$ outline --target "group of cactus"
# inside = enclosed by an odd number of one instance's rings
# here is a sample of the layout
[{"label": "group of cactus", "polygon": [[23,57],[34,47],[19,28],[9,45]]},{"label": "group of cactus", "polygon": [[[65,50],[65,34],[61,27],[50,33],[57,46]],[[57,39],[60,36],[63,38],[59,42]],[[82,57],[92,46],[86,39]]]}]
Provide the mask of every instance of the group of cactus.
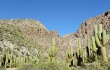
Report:
[{"label": "group of cactus", "polygon": [[[107,44],[109,40],[109,34],[106,33],[106,30],[103,29],[102,24],[99,24],[99,26],[95,26],[94,35],[93,37],[92,35],[92,44],[89,36],[88,39],[88,43],[87,41],[88,45],[88,50],[89,56],[93,56],[93,58],[96,62],[98,58],[96,57],[101,56],[104,62],[108,62],[108,60],[106,52],[107,52],[106,49]],[[92,46],[92,47],[91,48],[91,46]],[[93,53],[90,53],[91,52]]]},{"label": "group of cactus", "polygon": [[57,53],[58,50],[56,46],[56,42],[55,38],[52,38],[52,46],[50,47],[49,48],[48,61],[51,62],[55,62],[55,57]]},{"label": "group of cactus", "polygon": [[98,56],[101,56],[103,61],[106,62],[108,62],[108,60],[106,52],[106,47],[109,40],[109,35],[105,32],[107,31],[102,29],[102,24],[98,24],[100,25],[97,27],[95,25],[94,36],[90,37],[90,35],[87,36],[87,47],[86,48],[82,48],[81,44],[81,40],[79,37],[77,40],[77,50],[74,54],[73,52],[73,48],[69,46],[66,53],[66,63],[68,66],[73,65],[81,65],[83,62],[83,64],[91,62],[96,61],[98,60]]},{"label": "group of cactus", "polygon": [[3,57],[0,59],[2,59],[1,62],[2,63],[1,66],[5,68],[9,68],[22,66],[23,65],[27,63],[34,63],[34,65],[37,61],[37,56],[29,55],[27,57],[27,54],[25,52],[23,56],[19,56],[15,55],[13,51],[8,49],[5,51],[4,52]]},{"label": "group of cactus", "polygon": [[68,46],[66,53],[66,59],[65,63],[68,67],[71,66],[76,66],[77,64],[77,60],[74,54],[73,53],[73,48],[70,46]]}]

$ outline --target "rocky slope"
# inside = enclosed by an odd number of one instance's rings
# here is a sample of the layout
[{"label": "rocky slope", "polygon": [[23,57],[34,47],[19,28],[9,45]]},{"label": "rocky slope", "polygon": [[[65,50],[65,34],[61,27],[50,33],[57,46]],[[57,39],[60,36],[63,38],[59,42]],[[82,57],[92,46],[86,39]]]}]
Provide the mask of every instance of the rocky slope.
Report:
[{"label": "rocky slope", "polygon": [[[70,34],[63,37],[63,42],[62,46],[66,46],[69,45],[74,47],[74,48],[78,47],[76,45],[76,38],[80,37],[82,40],[82,47],[86,46],[84,47],[88,46],[87,45],[86,41],[87,43],[86,39],[88,34],[91,35],[95,34],[94,33],[94,25],[98,26],[96,25],[101,24],[103,24],[103,29],[105,29],[110,36],[110,11],[108,11],[100,15],[89,19],[82,23],[80,27],[79,28],[76,33]],[[109,41],[107,48],[107,52],[110,54],[109,49],[110,51],[110,43]],[[109,56],[110,58],[110,55],[107,56]]]},{"label": "rocky slope", "polygon": [[[58,57],[62,58],[63,59],[64,59],[66,48],[67,50],[67,46],[72,46],[75,52],[76,47],[77,49],[76,41],[79,36],[82,40],[82,47],[84,47],[84,49],[87,45],[86,40],[86,38],[88,34],[91,35],[95,34],[94,33],[94,25],[97,25],[101,23],[103,24],[103,28],[108,31],[107,32],[109,35],[110,33],[110,11],[108,11],[104,13],[103,14],[89,19],[82,23],[80,27],[79,28],[76,33],[69,34],[64,36],[65,37],[59,37],[58,33],[55,31],[50,31],[42,24],[38,21],[37,21],[30,19],[23,19],[19,20],[21,19],[11,20],[0,20],[0,51],[2,51],[8,48],[10,48],[10,49],[15,51],[18,56],[19,54],[19,56],[23,54],[23,52],[26,52],[28,54],[31,52],[35,54],[38,54],[42,53],[47,56],[48,48],[50,45],[51,47],[51,40],[54,36],[56,39],[58,49],[59,47]],[[110,47],[110,42],[108,43],[107,52],[109,53],[110,48],[109,45]],[[0,52],[1,55],[3,53],[1,52]],[[110,55],[108,55],[109,56],[110,58]],[[40,53],[39,52],[40,50]]]},{"label": "rocky slope", "polygon": [[48,31],[44,25],[43,25],[38,21],[37,21],[30,19],[17,19],[15,20],[0,20],[0,58],[2,58],[2,56],[3,52],[4,52],[8,49],[9,49],[15,53],[15,55],[19,56],[23,56],[26,52],[27,55],[32,55],[30,54],[37,55],[39,57],[43,56],[42,57],[48,56],[47,55],[49,45],[50,47],[51,45],[51,40],[54,36],[57,40],[58,43],[60,39],[57,32],[55,31]]}]

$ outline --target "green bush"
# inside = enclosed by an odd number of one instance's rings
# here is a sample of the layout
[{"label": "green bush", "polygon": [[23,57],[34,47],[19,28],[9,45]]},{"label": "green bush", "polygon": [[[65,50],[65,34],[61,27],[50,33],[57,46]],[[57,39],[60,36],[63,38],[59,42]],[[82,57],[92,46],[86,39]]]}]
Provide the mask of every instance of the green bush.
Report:
[{"label": "green bush", "polygon": [[49,62],[51,63],[46,62],[42,62],[35,65],[33,64],[26,64],[18,68],[18,70],[72,70],[70,68],[66,66],[62,63],[55,63]]},{"label": "green bush", "polygon": [[18,70],[37,70],[35,66],[36,65],[30,64],[26,64],[18,68]]},{"label": "green bush", "polygon": [[63,64],[61,63],[50,63],[52,62],[48,63],[47,62],[43,63],[40,63],[35,66],[37,66],[37,70],[71,70]]}]

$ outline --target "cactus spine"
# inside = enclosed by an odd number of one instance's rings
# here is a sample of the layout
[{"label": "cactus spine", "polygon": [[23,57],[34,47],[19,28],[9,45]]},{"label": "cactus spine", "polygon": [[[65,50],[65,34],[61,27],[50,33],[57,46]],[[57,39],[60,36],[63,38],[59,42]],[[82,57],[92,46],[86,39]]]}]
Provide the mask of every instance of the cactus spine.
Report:
[{"label": "cactus spine", "polygon": [[102,24],[99,24],[99,28],[98,31],[96,25],[95,28],[95,39],[98,46],[99,47],[101,48],[101,54],[103,58],[103,61],[108,62],[107,56],[106,53],[106,44],[107,44],[109,39],[109,35],[107,35],[105,30],[102,30]]},{"label": "cactus spine", "polygon": [[57,53],[56,43],[55,38],[52,38],[52,47],[49,48],[49,57],[48,58],[50,62],[53,62],[55,59],[55,57]]}]

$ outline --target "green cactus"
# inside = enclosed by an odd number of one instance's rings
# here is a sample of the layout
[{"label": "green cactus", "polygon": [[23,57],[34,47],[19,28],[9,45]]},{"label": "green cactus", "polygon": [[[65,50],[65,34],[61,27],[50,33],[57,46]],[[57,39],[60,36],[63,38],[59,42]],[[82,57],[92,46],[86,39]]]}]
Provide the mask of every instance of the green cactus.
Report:
[{"label": "green cactus", "polygon": [[7,68],[8,61],[9,59],[9,50],[8,48],[5,52],[5,68]]},{"label": "green cactus", "polygon": [[82,62],[85,63],[86,63],[87,59],[87,53],[86,49],[85,49],[82,55],[83,55],[82,58]]},{"label": "green cactus", "polygon": [[78,65],[81,65],[82,60],[83,56],[83,51],[81,47],[81,41],[79,37],[77,41],[78,48],[77,49],[76,56],[78,60]]},{"label": "green cactus", "polygon": [[12,55],[13,55],[11,50],[11,53],[9,55],[10,65],[10,69],[12,66]]},{"label": "green cactus", "polygon": [[78,58],[79,56],[82,57],[82,53],[83,51],[81,47],[81,42],[80,38],[78,38],[77,43],[78,46],[77,53]]},{"label": "green cactus", "polygon": [[77,66],[77,59],[75,54],[72,59],[73,59],[73,66]]},{"label": "green cactus", "polygon": [[16,60],[17,58],[14,54],[13,56],[13,63],[15,67],[17,67],[16,64]]},{"label": "green cactus", "polygon": [[90,36],[88,34],[87,39],[87,46],[88,44],[87,48],[88,52],[88,56],[90,56],[90,52],[91,46],[90,40]]},{"label": "green cactus", "polygon": [[5,55],[6,59],[5,57],[6,60],[5,61],[5,69],[7,67],[8,59],[8,54]]},{"label": "green cactus", "polygon": [[54,62],[56,54],[57,54],[57,50],[58,50],[56,47],[56,43],[55,38],[52,38],[52,47],[49,47],[49,55],[48,59],[52,58],[51,59],[50,62]]},{"label": "green cactus", "polygon": [[26,53],[24,53],[23,60],[23,64],[27,63],[26,62],[26,57],[27,59]]},{"label": "green cactus", "polygon": [[72,47],[68,46],[66,54],[66,64],[67,66],[72,65],[71,62],[72,62],[74,66],[75,64],[74,58],[75,59],[74,57],[73,59],[73,51]]},{"label": "green cactus", "polygon": [[93,52],[94,60],[97,61],[97,52],[98,48],[96,46],[95,39],[93,35],[92,37],[92,48]]},{"label": "green cactus", "polygon": [[99,24],[99,29],[97,29],[96,25],[95,28],[95,39],[98,46],[99,47],[101,48],[101,54],[103,58],[103,61],[108,62],[106,51],[106,46],[108,42],[109,38],[109,36],[110,35],[106,34],[106,31],[102,29],[102,24]]}]

